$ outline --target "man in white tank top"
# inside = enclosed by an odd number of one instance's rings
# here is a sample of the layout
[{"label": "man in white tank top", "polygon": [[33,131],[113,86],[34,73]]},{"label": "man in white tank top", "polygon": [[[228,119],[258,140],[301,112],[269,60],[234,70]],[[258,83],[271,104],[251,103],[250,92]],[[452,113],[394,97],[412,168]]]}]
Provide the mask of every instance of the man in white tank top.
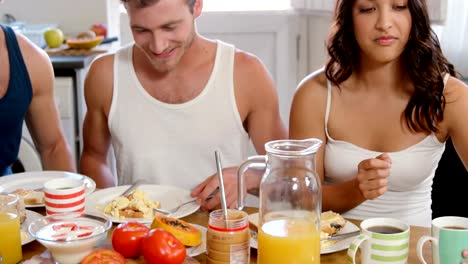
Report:
[{"label": "man in white tank top", "polygon": [[[264,66],[256,57],[222,42],[210,40],[200,36],[196,30],[194,21],[202,12],[202,0],[122,0],[127,10],[135,43],[116,52],[96,59],[91,66],[85,82],[85,94],[88,110],[83,126],[84,146],[80,165],[81,172],[92,177],[100,188],[131,183],[138,179],[155,184],[173,185],[192,190],[192,195],[202,202],[218,187],[214,151],[221,151],[224,168],[223,173],[228,205],[234,208],[237,197],[237,167],[247,156],[248,143],[251,138],[257,153],[265,154],[264,144],[269,141],[288,137],[279,115],[277,94],[272,79]],[[115,152],[117,165],[117,175],[113,176],[105,160],[111,143]],[[258,189],[260,174],[252,174],[246,181],[247,190]],[[204,210],[219,207],[219,195],[203,204]]]}]

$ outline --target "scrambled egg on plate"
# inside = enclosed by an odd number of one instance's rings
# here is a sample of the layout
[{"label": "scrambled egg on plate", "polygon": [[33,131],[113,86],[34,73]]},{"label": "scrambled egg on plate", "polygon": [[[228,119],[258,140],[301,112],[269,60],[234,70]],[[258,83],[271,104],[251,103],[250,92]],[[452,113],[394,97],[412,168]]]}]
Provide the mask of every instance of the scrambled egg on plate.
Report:
[{"label": "scrambled egg on plate", "polygon": [[114,217],[125,218],[146,218],[150,219],[154,217],[153,208],[160,208],[160,201],[153,201],[149,199],[146,193],[137,188],[133,193],[127,196],[120,196],[116,198],[106,205],[104,209],[104,213],[108,214]]}]

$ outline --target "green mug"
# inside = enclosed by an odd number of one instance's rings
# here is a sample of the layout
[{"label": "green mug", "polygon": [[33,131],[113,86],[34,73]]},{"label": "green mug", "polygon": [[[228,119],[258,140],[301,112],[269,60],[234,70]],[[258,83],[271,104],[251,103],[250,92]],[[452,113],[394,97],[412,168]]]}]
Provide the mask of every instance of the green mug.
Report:
[{"label": "green mug", "polygon": [[432,220],[431,236],[422,236],[419,240],[417,246],[417,254],[420,261],[425,264],[427,263],[422,254],[423,246],[425,242],[430,241],[432,242],[432,264],[451,263],[460,263],[464,261],[468,261],[468,259],[462,257],[462,250],[468,248],[468,218],[448,216],[445,217],[440,217]]},{"label": "green mug", "polygon": [[356,262],[356,254],[359,248],[361,249],[361,263],[366,264],[402,264],[407,263],[409,249],[410,229],[406,223],[397,219],[389,218],[371,218],[361,222],[361,233],[350,245],[347,253],[349,262],[355,264]]}]

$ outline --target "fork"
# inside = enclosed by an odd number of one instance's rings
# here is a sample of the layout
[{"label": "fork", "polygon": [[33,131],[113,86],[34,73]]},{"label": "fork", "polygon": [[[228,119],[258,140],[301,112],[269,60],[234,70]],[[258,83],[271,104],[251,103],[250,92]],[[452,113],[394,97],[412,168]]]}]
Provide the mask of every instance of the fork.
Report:
[{"label": "fork", "polygon": [[176,207],[171,209],[167,211],[162,209],[154,208],[153,207],[153,211],[154,211],[161,214],[170,215],[174,213],[180,209],[181,207],[191,203],[196,202],[196,199],[194,199],[189,201],[188,201],[181,204]]},{"label": "fork", "polygon": [[[166,210],[155,208],[153,208],[153,211],[158,213],[166,215],[170,215],[176,212],[182,207],[186,205],[191,203],[196,202],[197,199],[192,199],[194,200],[190,200],[181,204],[176,207],[166,211]],[[218,189],[215,189],[207,198],[205,201],[205,202],[209,200],[215,196],[218,191]]]}]

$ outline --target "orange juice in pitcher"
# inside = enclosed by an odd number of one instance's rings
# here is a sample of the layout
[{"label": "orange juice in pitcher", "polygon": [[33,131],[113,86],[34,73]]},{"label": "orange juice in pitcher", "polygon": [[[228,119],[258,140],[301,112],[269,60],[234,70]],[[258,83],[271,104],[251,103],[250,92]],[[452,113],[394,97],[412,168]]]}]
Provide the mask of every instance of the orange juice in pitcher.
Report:
[{"label": "orange juice in pitcher", "polygon": [[309,222],[301,219],[279,219],[264,223],[258,234],[258,263],[303,263],[320,264],[320,234],[315,226]]},{"label": "orange juice in pitcher", "polygon": [[0,243],[0,255],[2,259],[0,263],[5,264],[14,264],[19,263],[22,259],[21,241],[20,234],[20,221],[19,217],[17,213],[16,204],[18,201],[18,197],[13,195],[0,195],[0,232],[1,236]]}]

